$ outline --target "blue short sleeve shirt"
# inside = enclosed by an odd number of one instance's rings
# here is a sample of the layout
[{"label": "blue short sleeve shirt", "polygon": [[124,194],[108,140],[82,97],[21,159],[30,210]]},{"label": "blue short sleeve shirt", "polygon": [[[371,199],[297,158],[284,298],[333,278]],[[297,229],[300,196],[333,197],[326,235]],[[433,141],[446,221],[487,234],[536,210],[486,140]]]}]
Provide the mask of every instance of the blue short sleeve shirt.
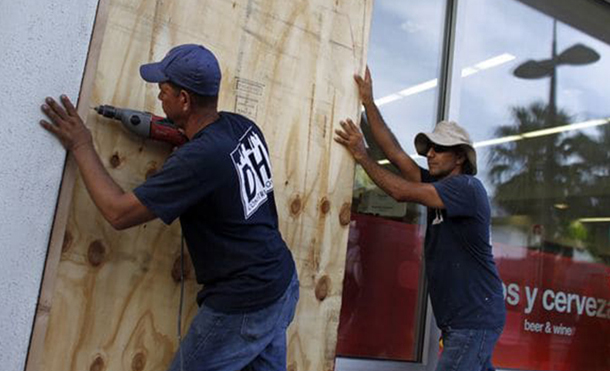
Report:
[{"label": "blue short sleeve shirt", "polygon": [[240,115],[221,111],[220,118],[197,133],[192,140],[181,147],[168,158],[162,169],[134,190],[136,197],[165,223],[169,224],[179,217],[186,243],[196,272],[197,282],[204,285],[198,296],[198,301],[225,313],[248,312],[268,306],[283,294],[295,271],[294,261],[279,231],[278,218],[274,197],[270,158],[263,133],[252,121]]},{"label": "blue short sleeve shirt", "polygon": [[427,220],[428,224],[425,241],[425,252],[426,270],[433,309],[439,328],[470,328],[477,329],[502,327],[505,320],[505,308],[502,285],[492,254],[491,235],[491,217],[489,201],[484,186],[477,178],[465,174],[447,177],[437,182],[427,171],[422,170],[422,181],[432,183],[444,204],[444,209],[429,208]]}]

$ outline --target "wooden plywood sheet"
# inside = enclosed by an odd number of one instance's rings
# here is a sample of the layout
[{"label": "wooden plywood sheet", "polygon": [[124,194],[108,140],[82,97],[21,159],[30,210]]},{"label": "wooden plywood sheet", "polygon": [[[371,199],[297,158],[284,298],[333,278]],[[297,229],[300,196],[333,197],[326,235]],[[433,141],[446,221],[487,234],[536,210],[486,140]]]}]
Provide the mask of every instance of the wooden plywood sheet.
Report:
[{"label": "wooden plywood sheet", "polygon": [[[201,0],[159,1],[109,0],[107,19],[91,101],[91,105],[106,104],[163,113],[157,100],[158,87],[141,81],[138,70],[140,64],[159,59],[173,46],[184,43],[200,43],[211,49],[219,59],[223,75],[220,100],[221,109],[239,112],[255,120],[265,133],[270,149],[281,231],[295,258],[301,282],[301,297],[289,337],[289,370],[328,370],[333,368],[343,278],[353,176],[353,162],[345,150],[333,141],[333,132],[341,118],[358,116],[359,108],[353,74],[364,69],[372,0],[303,1],[257,0]],[[96,210],[81,180],[76,178],[50,312],[42,357],[42,369],[47,370],[165,370],[176,349],[176,320],[180,293],[179,270],[180,234],[178,222],[169,227],[156,220],[123,232],[113,231]],[[142,140],[129,134],[116,123],[99,117],[92,111],[87,118],[97,148],[110,173],[124,189],[132,189],[161,166],[170,149],[165,145]],[[196,311],[194,273],[189,265],[186,282],[184,331]]]}]

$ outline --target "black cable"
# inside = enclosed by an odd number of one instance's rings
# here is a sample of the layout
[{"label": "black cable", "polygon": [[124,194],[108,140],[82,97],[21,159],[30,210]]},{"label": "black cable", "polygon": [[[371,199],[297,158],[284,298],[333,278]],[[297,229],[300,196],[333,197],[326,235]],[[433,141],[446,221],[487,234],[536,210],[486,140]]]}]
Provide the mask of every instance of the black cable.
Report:
[{"label": "black cable", "polygon": [[178,329],[178,340],[180,363],[180,370],[184,371],[183,366],[182,338],[181,333],[181,327],[183,307],[183,301],[185,280],[184,261],[184,237],[181,231],[181,249],[180,253],[181,269],[181,274],[180,279],[181,283],[180,294],[180,299],[178,317],[177,323]]}]

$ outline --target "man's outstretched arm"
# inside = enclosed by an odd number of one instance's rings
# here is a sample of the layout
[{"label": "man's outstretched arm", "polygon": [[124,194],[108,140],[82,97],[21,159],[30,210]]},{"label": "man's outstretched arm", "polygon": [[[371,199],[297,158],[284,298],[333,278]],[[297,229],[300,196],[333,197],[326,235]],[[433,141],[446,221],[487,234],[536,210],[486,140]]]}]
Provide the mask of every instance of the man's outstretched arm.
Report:
[{"label": "man's outstretched arm", "polygon": [[368,121],[375,141],[379,146],[390,162],[396,166],[407,180],[417,182],[421,182],[421,174],[420,169],[411,157],[404,151],[391,131],[386,124],[379,110],[374,101],[372,90],[372,80],[369,68],[367,66],[364,78],[356,74],[354,78],[357,84],[360,98],[365,110]]},{"label": "man's outstretched arm", "polygon": [[363,137],[355,124],[349,119],[340,122],[343,130],[336,130],[337,137],[335,137],[335,141],[345,146],[377,186],[397,201],[416,202],[432,208],[444,208],[444,204],[435,187],[431,184],[407,180],[385,169],[369,156],[364,145]]},{"label": "man's outstretched arm", "polygon": [[143,205],[133,193],[124,191],[112,178],[104,167],[93,145],[91,133],[86,127],[70,100],[63,94],[61,100],[65,109],[51,98],[46,98],[42,110],[47,115],[51,122],[44,120],[40,121],[41,126],[56,136],[65,148],[73,154],[86,187],[92,199],[106,220],[116,229],[125,229],[157,218],[147,207]]}]

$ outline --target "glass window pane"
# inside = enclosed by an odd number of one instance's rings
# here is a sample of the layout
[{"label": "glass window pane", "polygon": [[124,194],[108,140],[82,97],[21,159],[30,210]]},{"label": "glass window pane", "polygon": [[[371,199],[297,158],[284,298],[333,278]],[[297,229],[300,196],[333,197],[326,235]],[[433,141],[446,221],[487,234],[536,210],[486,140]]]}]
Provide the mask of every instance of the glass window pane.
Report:
[{"label": "glass window pane", "polygon": [[[505,286],[505,296],[508,313],[506,327],[494,353],[494,366],[502,368],[537,370],[608,370],[610,366],[609,347],[610,339],[610,188],[610,96],[607,91],[610,78],[610,45],[574,27],[568,18],[561,22],[520,2],[512,0],[470,0],[462,3],[455,56],[452,117],[468,129],[477,147],[479,171],[478,176],[486,185],[492,205],[494,254]],[[584,8],[574,6],[574,18],[588,17],[593,25],[598,14],[583,14]],[[539,2],[552,5],[551,0]]]},{"label": "glass window pane", "polygon": [[[354,189],[354,195],[338,338],[337,355],[341,356],[410,361],[418,361],[421,344],[421,326],[425,323],[424,308],[421,298],[423,223],[424,210],[416,206],[396,202],[375,186],[361,168],[357,167]],[[437,108],[437,82],[441,55],[445,2],[440,0],[395,1],[379,0],[375,2],[369,48],[369,64],[373,78],[374,96],[385,120],[407,153],[415,153],[413,142],[416,133],[430,130],[435,123]],[[376,146],[365,124],[363,131],[373,157],[392,170],[380,150]]]}]

